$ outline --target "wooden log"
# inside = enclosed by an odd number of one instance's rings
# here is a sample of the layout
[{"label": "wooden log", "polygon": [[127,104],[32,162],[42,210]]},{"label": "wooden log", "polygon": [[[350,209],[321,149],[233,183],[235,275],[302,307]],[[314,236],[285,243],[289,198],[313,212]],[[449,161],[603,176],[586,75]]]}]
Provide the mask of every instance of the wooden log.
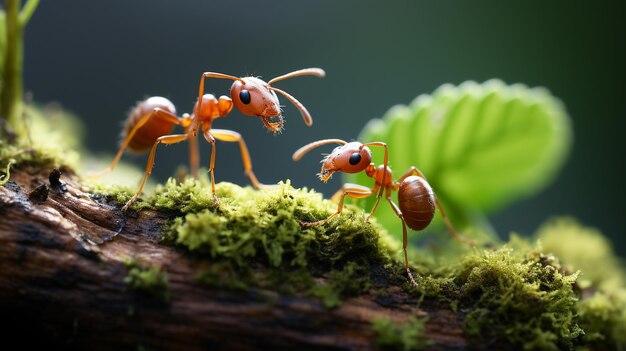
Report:
[{"label": "wooden log", "polygon": [[[13,340],[24,346],[57,346],[81,349],[146,349],[277,350],[376,350],[376,336],[370,321],[383,317],[400,324],[415,316],[428,316],[425,337],[434,343],[428,349],[439,350],[464,349],[488,349],[490,345],[482,345],[463,336],[462,315],[449,309],[449,305],[426,299],[420,303],[397,286],[390,286],[384,293],[373,291],[346,300],[339,308],[326,309],[318,299],[305,296],[285,296],[272,291],[252,288],[246,291],[233,291],[208,287],[195,280],[196,271],[209,263],[191,257],[183,250],[159,243],[160,230],[168,218],[166,214],[148,210],[126,215],[100,197],[89,194],[71,172],[60,177],[49,170],[22,169],[12,172],[10,181],[0,188],[0,310],[2,314],[4,341]],[[169,302],[132,290],[124,280],[128,273],[125,261],[134,257],[148,264],[160,265],[169,277]]]}]

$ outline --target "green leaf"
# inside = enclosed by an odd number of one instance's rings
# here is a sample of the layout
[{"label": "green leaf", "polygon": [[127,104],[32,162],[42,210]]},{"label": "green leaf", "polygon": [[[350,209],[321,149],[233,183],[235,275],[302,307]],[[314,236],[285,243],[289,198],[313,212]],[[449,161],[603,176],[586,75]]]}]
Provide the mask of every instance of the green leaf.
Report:
[{"label": "green leaf", "polygon": [[[536,194],[552,181],[563,164],[570,149],[572,134],[570,121],[561,103],[546,90],[541,88],[529,88],[520,84],[508,86],[499,80],[491,80],[481,84],[469,81],[457,86],[448,84],[441,86],[431,95],[420,95],[408,106],[393,106],[383,118],[370,121],[359,136],[361,142],[381,141],[387,143],[389,148],[389,164],[396,180],[410,167],[415,165],[424,173],[450,217],[457,223],[465,224],[480,219],[481,215],[503,207],[513,202]],[[380,205],[376,217],[385,227],[397,235],[401,232],[401,223],[389,207]],[[362,173],[344,176],[346,181],[366,185],[373,185],[373,180]],[[369,210],[376,199],[372,197],[358,203]],[[382,152],[374,150],[373,163],[382,164]]]}]

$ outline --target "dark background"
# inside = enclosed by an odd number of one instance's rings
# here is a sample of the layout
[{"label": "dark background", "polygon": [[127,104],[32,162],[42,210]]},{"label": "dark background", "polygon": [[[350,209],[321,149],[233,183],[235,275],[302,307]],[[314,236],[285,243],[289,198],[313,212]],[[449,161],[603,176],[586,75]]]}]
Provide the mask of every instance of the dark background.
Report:
[{"label": "dark background", "polygon": [[[516,204],[492,216],[495,227],[502,235],[512,231],[530,233],[551,215],[569,214],[611,236],[619,253],[626,256],[624,199],[625,99],[625,11],[612,4],[600,2],[540,1],[507,2],[497,1],[466,2],[438,1],[280,1],[268,2],[245,0],[214,3],[187,0],[169,1],[79,1],[42,1],[26,30],[25,61],[25,87],[38,102],[57,101],[80,116],[88,127],[87,147],[98,152],[115,153],[121,123],[130,107],[138,100],[150,95],[165,95],[175,103],[180,113],[190,111],[197,92],[199,77],[204,70],[239,75],[260,75],[267,79],[302,67],[324,67],[327,78],[302,77],[276,84],[301,100],[313,115],[315,125],[306,128],[295,108],[284,99],[287,130],[280,136],[269,135],[258,120],[234,111],[229,117],[216,122],[215,127],[233,129],[242,133],[250,147],[255,171],[261,182],[270,183],[290,178],[295,186],[310,186],[329,194],[341,185],[338,177],[324,186],[317,180],[318,160],[310,157],[296,164],[291,161],[291,153],[305,142],[328,137],[354,139],[368,120],[382,116],[393,104],[407,104],[420,93],[429,93],[443,83],[500,78],[509,84],[521,82],[531,86],[545,86],[564,102],[573,120],[575,139],[571,156],[556,182],[536,197]],[[218,144],[216,178],[247,185],[236,144]],[[187,145],[159,148],[154,177],[162,181],[187,159]],[[208,80],[208,92],[227,95],[230,81]],[[203,143],[203,165],[208,164],[209,147]],[[125,157],[144,167],[146,157]]]}]

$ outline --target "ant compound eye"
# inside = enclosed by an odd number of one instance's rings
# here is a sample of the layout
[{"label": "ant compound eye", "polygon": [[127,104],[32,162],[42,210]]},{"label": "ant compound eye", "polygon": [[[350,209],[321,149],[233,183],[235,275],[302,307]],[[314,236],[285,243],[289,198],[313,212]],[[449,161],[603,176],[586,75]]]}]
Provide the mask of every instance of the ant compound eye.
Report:
[{"label": "ant compound eye", "polygon": [[251,102],[251,96],[249,91],[244,89],[243,91],[242,89],[239,95],[241,102],[247,105],[248,104]]},{"label": "ant compound eye", "polygon": [[349,159],[349,163],[352,165],[356,165],[357,164],[361,161],[361,154],[357,152],[356,152],[352,154]]}]

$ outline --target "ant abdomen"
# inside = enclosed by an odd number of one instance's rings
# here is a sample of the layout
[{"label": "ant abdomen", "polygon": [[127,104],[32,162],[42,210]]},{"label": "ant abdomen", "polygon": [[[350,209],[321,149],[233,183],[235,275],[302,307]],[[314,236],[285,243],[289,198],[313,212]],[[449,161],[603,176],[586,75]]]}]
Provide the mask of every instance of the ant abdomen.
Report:
[{"label": "ant abdomen", "polygon": [[408,176],[400,185],[398,196],[399,207],[405,221],[409,227],[417,231],[424,229],[429,225],[433,218],[435,210],[435,197],[432,189],[425,179],[417,176]]},{"label": "ant abdomen", "polygon": [[[146,123],[138,129],[136,133],[130,141],[128,145],[129,149],[136,152],[144,152],[151,148],[159,137],[166,135],[171,133],[174,127],[174,123],[161,117],[157,114],[148,119]],[[174,104],[168,99],[163,97],[155,96],[139,102],[132,110],[125,122],[121,137],[125,139],[141,118],[145,116],[157,108],[161,109],[170,113],[176,116],[176,110]]]}]

